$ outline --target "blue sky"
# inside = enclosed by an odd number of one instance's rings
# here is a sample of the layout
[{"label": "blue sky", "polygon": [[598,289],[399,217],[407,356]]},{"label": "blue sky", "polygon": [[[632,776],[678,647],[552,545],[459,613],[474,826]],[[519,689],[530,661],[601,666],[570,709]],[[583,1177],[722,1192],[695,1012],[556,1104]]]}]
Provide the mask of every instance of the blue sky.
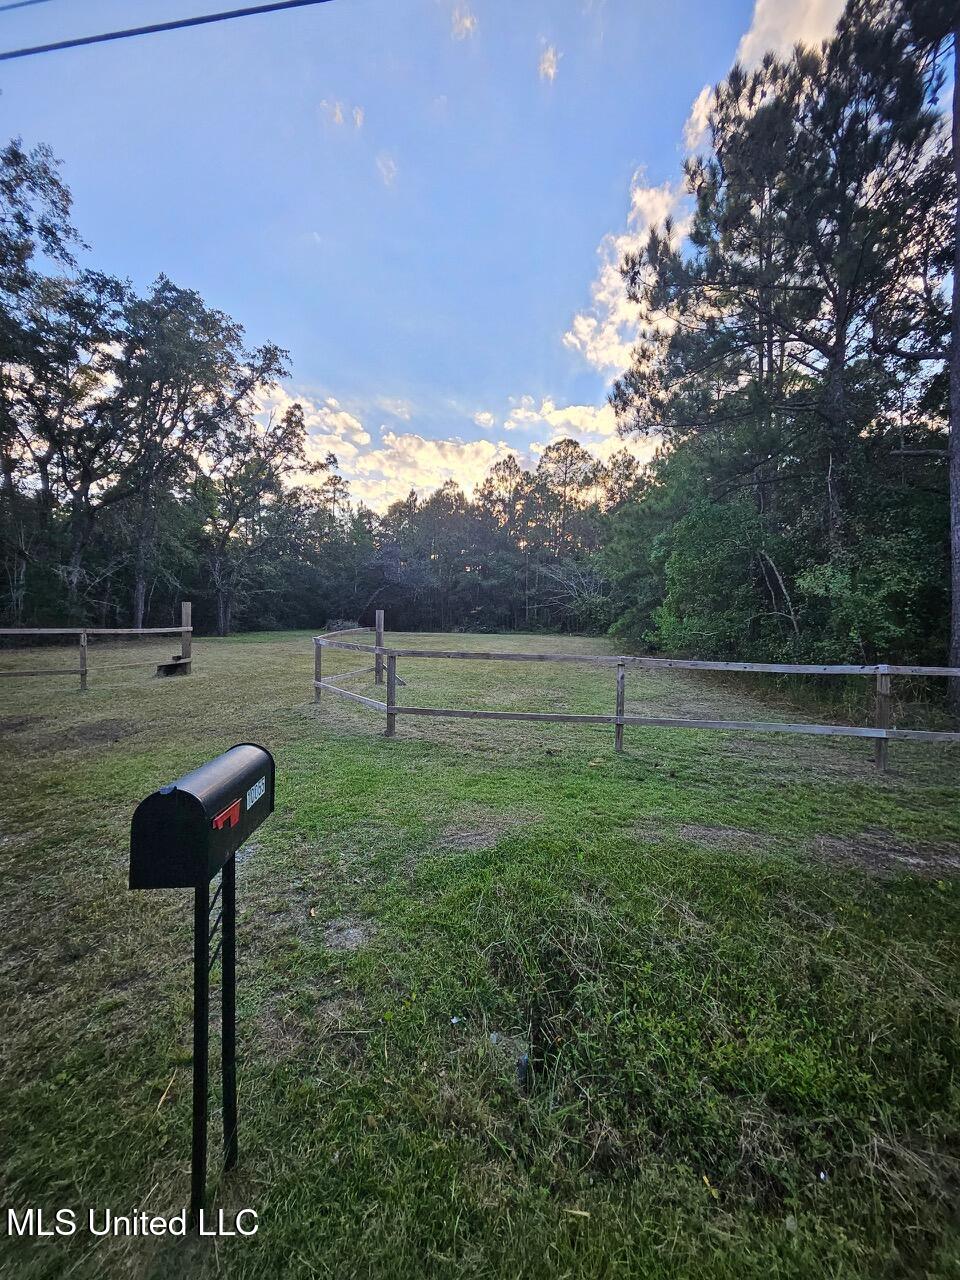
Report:
[{"label": "blue sky", "polygon": [[[529,463],[549,440],[572,433],[604,457],[618,446],[605,394],[628,352],[635,321],[620,292],[615,259],[656,217],[684,210],[678,180],[686,145],[694,142],[697,96],[741,57],[827,34],[838,13],[835,0],[380,0],[334,0],[328,4],[6,63],[0,69],[4,135],[49,143],[63,162],[91,266],[129,277],[142,289],[161,271],[243,322],[252,343],[272,339],[291,350],[292,378],[272,401],[303,400],[316,453],[335,452],[356,496],[379,508],[411,487],[427,492],[451,475],[469,490],[491,463],[512,450]],[[0,46],[8,48],[232,7],[200,0],[52,0],[0,15]]]}]

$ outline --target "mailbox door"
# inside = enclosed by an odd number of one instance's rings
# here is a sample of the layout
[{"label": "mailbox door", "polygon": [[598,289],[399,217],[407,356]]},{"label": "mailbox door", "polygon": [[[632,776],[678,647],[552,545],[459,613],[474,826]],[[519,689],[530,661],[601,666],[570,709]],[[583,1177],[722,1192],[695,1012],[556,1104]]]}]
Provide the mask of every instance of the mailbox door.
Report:
[{"label": "mailbox door", "polygon": [[209,848],[208,823],[203,806],[188,792],[171,787],[154,793],[143,800],[134,813],[131,830],[130,888],[192,887],[203,883]]}]

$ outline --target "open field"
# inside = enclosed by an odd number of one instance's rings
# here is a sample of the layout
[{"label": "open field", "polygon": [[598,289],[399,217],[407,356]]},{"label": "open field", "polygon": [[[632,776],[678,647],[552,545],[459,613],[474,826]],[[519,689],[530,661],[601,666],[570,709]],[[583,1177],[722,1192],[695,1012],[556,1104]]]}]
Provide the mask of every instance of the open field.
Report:
[{"label": "open field", "polygon": [[[211,1193],[211,1204],[257,1209],[261,1232],[252,1240],[0,1240],[3,1273],[27,1277],[281,1277],[960,1276],[960,1037],[960,753],[956,746],[890,744],[891,774],[876,775],[868,742],[627,728],[625,755],[613,755],[613,728],[399,718],[397,739],[383,739],[384,717],[332,696],[312,704],[313,651],[304,633],[196,640],[194,677],[159,682],[134,669],[107,675],[108,654],[92,654],[90,691],[81,698],[72,679],[0,681],[0,727],[7,764],[0,836],[3,1205],[173,1213],[188,1199],[190,896],[126,891],[128,820],[141,796],[238,740],[262,741],[278,758],[278,809],[239,860],[240,1168]],[[401,703],[593,712],[613,710],[613,671],[570,665],[401,662]],[[629,674],[626,711],[787,719],[788,705],[689,674]],[[607,641],[537,636],[457,636],[456,648],[613,652]],[[324,675],[364,665],[366,655],[324,652]],[[388,644],[449,647],[449,637],[388,636]],[[528,1089],[519,1087],[515,1063],[526,1052],[535,1066]]]}]

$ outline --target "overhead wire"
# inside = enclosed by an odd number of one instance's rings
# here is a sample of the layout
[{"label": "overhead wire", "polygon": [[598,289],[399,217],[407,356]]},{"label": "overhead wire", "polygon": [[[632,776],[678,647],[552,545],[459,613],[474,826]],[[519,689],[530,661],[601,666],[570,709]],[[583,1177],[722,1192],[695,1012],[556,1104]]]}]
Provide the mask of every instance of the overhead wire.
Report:
[{"label": "overhead wire", "polygon": [[[0,61],[15,59],[100,43],[219,22],[242,17],[327,3],[332,0],[275,0],[275,2],[257,5],[205,15],[156,23],[89,36],[79,37],[0,53]],[[17,0],[18,4],[40,3],[44,0]]]},{"label": "overhead wire", "polygon": [[48,0],[13,0],[11,2],[0,4],[0,12],[17,9],[34,5],[48,2]]}]

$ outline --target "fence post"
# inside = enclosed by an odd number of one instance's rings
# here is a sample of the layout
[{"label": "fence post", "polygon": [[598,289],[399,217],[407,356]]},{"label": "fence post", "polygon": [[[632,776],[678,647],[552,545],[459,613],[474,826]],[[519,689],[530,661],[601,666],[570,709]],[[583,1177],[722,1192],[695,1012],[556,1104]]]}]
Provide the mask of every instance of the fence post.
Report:
[{"label": "fence post", "polygon": [[[376,633],[375,642],[377,650],[383,648],[384,638],[384,612],[381,608],[375,611],[375,629]],[[375,656],[375,684],[382,685],[384,681],[383,658],[382,654],[378,652]]]},{"label": "fence post", "polygon": [[[890,728],[891,676],[884,671],[878,671],[876,679],[876,727],[885,729]],[[876,738],[875,743],[875,766],[881,772],[886,774],[888,761],[888,739]]]},{"label": "fence post", "polygon": [[322,676],[322,646],[314,639],[315,658],[314,681],[314,699],[315,703],[319,703],[321,699],[321,690],[319,686]]},{"label": "fence post", "polygon": [[190,629],[192,625],[192,603],[184,600],[181,604],[181,646],[181,661],[189,661],[192,656],[192,633]]},{"label": "fence post", "polygon": [[80,636],[79,666],[80,686],[80,692],[87,691],[87,635],[86,631],[81,631]]},{"label": "fence post", "polygon": [[618,754],[623,752],[623,740],[624,728],[622,720],[625,709],[625,666],[624,662],[618,662],[616,676],[616,710],[617,722],[615,728],[615,750]]},{"label": "fence post", "polygon": [[207,1127],[209,1048],[209,884],[205,881],[194,889],[193,1043],[192,1066],[193,1079],[192,1122],[191,1187],[190,1212],[191,1223],[196,1226],[199,1222],[205,1196],[207,1157]]},{"label": "fence post", "polygon": [[224,1168],[228,1170],[236,1166],[238,1158],[236,1060],[236,859],[234,854],[223,866],[221,876],[222,911],[221,956],[221,1048],[222,1102],[224,1137]]},{"label": "fence post", "polygon": [[396,656],[390,653],[387,657],[387,681],[386,685],[387,715],[387,722],[385,736],[390,737],[395,736],[396,728],[396,715],[389,709],[396,705]]}]

